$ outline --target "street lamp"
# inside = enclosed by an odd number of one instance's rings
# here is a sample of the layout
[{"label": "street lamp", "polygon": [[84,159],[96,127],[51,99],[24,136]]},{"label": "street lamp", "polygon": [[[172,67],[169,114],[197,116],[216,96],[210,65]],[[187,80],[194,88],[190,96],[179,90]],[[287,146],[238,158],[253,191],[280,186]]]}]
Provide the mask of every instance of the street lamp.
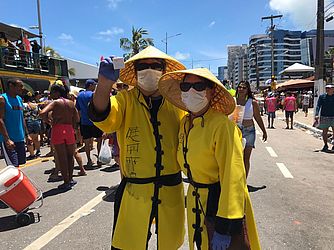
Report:
[{"label": "street lamp", "polygon": [[170,36],[169,37],[166,31],[166,35],[165,39],[161,40],[164,44],[165,42],[165,52],[167,55],[168,40],[170,38],[178,36],[182,34],[183,33],[180,33]]}]

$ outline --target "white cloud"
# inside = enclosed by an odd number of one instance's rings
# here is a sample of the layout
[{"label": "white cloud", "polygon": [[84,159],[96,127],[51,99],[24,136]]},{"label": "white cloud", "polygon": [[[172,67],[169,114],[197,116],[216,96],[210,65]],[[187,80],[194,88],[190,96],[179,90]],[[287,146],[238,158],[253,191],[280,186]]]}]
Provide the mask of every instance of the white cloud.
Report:
[{"label": "white cloud", "polygon": [[176,58],[178,60],[185,60],[189,58],[190,58],[190,54],[188,53],[182,53],[178,51],[177,51],[174,56],[174,58]]},{"label": "white cloud", "polygon": [[75,42],[74,41],[73,37],[69,34],[61,33],[60,37],[59,35],[58,38],[58,39],[62,41],[67,44],[71,44]]},{"label": "white cloud", "polygon": [[119,3],[123,1],[124,0],[107,0],[108,4],[108,7],[111,9],[116,9],[117,8]]},{"label": "white cloud", "polygon": [[207,26],[210,28],[212,28],[216,23],[217,22],[213,21]]},{"label": "white cloud", "polygon": [[[269,5],[271,9],[278,12],[284,15],[283,18],[287,18],[291,20],[294,25],[296,29],[303,30],[308,30],[316,28],[317,0],[270,0]],[[330,26],[334,27],[334,22],[332,21],[331,23],[327,23],[325,27]],[[326,7],[330,2],[331,4],[331,0],[325,0],[325,5]],[[333,8],[325,14],[328,14],[334,10]]]},{"label": "white cloud", "polygon": [[112,36],[124,33],[124,30],[121,28],[116,27],[112,27],[112,28],[105,31],[102,31],[98,33],[99,35],[104,36]]},{"label": "white cloud", "polygon": [[112,41],[112,38],[117,35],[125,33],[123,32],[125,31],[121,28],[116,27],[112,27],[112,28],[105,31],[101,31],[97,33],[97,36],[93,37],[94,39],[99,40],[103,40],[108,42]]}]

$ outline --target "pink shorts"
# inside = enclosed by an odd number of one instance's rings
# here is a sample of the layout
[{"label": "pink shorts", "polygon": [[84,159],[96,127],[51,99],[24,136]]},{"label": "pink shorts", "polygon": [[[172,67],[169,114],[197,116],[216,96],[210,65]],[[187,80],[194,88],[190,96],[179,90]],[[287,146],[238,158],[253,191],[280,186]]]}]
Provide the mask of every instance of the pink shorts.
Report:
[{"label": "pink shorts", "polygon": [[51,134],[51,143],[54,145],[64,144],[71,145],[76,143],[75,136],[75,132],[72,125],[70,124],[56,124],[52,127]]}]

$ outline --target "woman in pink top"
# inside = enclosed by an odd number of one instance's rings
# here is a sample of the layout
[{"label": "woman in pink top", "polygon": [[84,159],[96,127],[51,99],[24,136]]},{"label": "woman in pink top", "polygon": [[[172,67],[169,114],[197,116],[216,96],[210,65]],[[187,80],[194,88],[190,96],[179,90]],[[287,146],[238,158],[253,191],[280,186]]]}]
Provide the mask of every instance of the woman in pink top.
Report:
[{"label": "woman in pink top", "polygon": [[291,121],[291,123],[290,129],[293,129],[293,118],[294,112],[298,111],[297,110],[297,106],[296,99],[291,93],[292,92],[287,92],[287,97],[284,99],[283,108],[285,111],[286,122],[287,126],[286,129],[289,129],[289,117]]}]

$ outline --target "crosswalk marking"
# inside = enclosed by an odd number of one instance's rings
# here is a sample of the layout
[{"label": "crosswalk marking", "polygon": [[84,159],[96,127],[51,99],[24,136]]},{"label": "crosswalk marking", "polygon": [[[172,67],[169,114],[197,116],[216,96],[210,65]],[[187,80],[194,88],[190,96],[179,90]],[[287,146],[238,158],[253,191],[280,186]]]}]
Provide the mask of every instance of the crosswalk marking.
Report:
[{"label": "crosswalk marking", "polygon": [[282,173],[285,178],[294,178],[290,172],[284,164],[285,163],[276,163],[276,164]]},{"label": "crosswalk marking", "polygon": [[47,232],[24,249],[25,250],[38,250],[42,248],[55,238],[74,223],[75,222],[82,217],[83,214],[86,214],[90,212],[92,208],[93,208],[102,201],[102,197],[106,194],[103,192],[91,200],[79,209],[66,218],[57,225]]},{"label": "crosswalk marking", "polygon": [[275,152],[272,147],[266,147],[267,151],[269,152],[270,156],[275,157],[275,158],[279,156],[275,153]]}]

